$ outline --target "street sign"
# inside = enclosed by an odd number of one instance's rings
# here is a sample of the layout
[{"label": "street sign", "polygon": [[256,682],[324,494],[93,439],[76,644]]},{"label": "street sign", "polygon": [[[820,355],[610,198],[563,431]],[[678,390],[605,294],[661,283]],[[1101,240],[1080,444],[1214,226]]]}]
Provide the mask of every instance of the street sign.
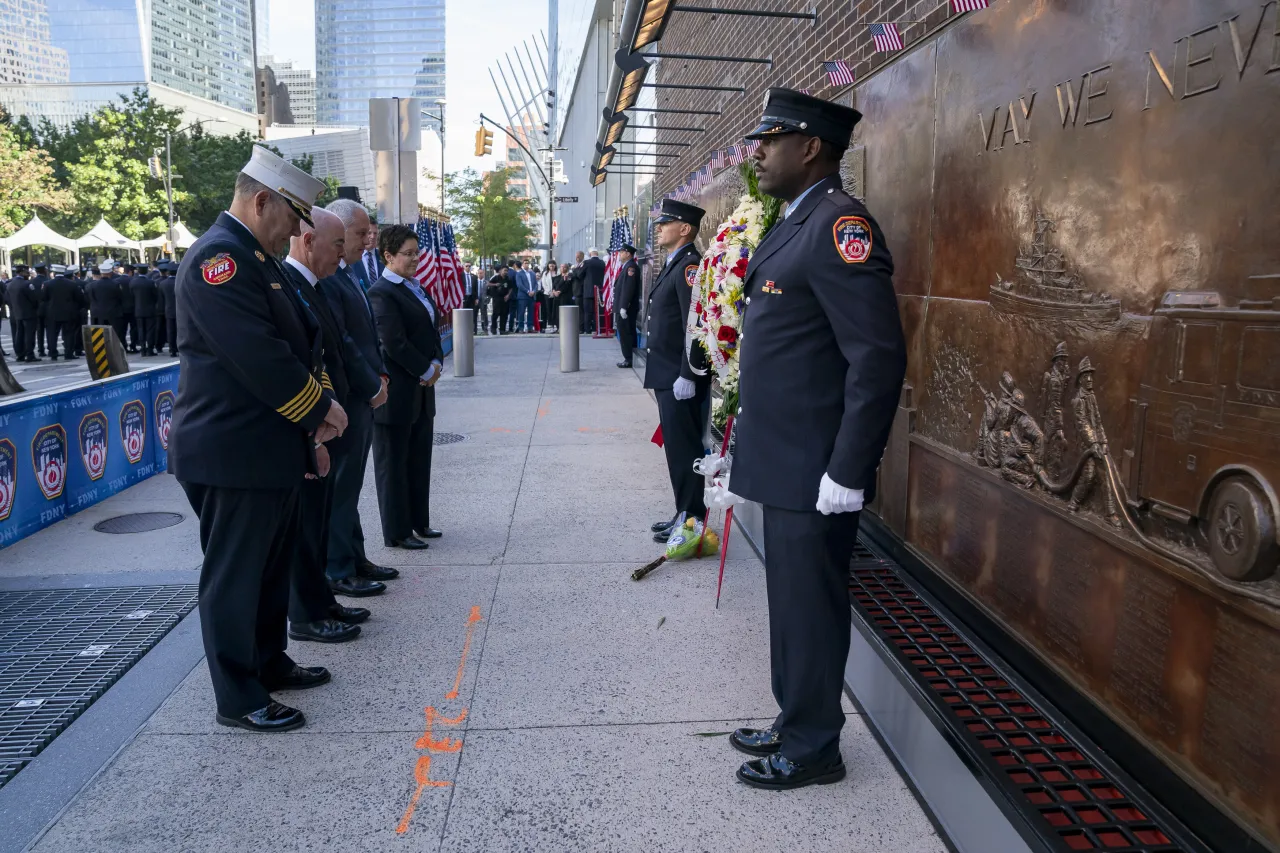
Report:
[{"label": "street sign", "polygon": [[557,203],[577,203],[579,199],[577,196],[558,196],[553,200]]}]

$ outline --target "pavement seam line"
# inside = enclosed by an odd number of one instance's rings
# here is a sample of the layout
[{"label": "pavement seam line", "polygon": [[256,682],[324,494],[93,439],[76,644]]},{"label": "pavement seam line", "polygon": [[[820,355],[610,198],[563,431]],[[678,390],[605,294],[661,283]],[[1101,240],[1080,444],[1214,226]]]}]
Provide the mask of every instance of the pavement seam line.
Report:
[{"label": "pavement seam line", "polygon": [[[529,439],[525,446],[525,452],[508,527],[506,540],[498,564],[498,571],[495,579],[479,648],[476,652],[474,674],[466,704],[470,708],[477,689],[487,641],[488,630],[492,622],[497,593],[500,586],[504,566],[528,465],[530,449],[538,418],[535,413],[534,423],[529,433]],[[453,802],[457,787],[457,781],[461,774],[466,751],[466,740],[470,730],[469,723],[464,719],[457,762],[453,777],[454,784],[449,786],[449,794],[437,844],[437,853],[443,849]],[[540,409],[545,398],[547,381],[554,348],[550,348],[552,352],[548,356],[536,405]]]}]

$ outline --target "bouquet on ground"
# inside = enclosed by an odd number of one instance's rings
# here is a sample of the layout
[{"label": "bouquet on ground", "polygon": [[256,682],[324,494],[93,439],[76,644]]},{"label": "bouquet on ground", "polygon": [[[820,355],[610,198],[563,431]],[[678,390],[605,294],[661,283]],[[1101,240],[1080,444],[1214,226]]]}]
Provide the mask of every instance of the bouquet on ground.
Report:
[{"label": "bouquet on ground", "polygon": [[720,390],[720,397],[713,402],[712,421],[723,431],[729,413],[736,411],[738,395],[738,345],[742,320],[744,282],[750,258],[778,217],[781,202],[760,193],[754,169],[745,162],[740,168],[748,190],[727,220],[720,225],[701,262],[691,300],[686,330],[687,349],[697,346],[705,351]]}]

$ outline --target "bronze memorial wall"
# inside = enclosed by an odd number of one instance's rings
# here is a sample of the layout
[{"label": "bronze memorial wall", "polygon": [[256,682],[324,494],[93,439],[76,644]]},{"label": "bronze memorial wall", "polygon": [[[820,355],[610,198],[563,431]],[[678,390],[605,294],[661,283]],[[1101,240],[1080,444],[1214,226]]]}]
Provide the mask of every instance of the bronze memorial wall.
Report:
[{"label": "bronze memorial wall", "polygon": [[1276,522],[1280,509],[1280,18],[1275,0],[1007,0],[947,27],[859,84],[852,99],[865,116],[855,140],[866,199],[892,250],[910,357],[901,408],[882,468],[877,513],[926,562],[1241,823],[1280,850],[1280,584]]}]

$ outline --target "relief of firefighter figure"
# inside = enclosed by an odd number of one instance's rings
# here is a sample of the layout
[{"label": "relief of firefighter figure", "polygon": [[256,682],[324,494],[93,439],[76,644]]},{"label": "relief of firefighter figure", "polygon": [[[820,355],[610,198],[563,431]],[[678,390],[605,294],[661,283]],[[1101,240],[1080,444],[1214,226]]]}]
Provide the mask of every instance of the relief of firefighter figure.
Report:
[{"label": "relief of firefighter figure", "polygon": [[1069,356],[1065,343],[1059,343],[1054,352],[1051,367],[1043,376],[1042,389],[1047,431],[1041,427],[1027,409],[1026,397],[1009,371],[1002,372],[999,397],[978,385],[984,397],[984,411],[979,426],[978,444],[972,455],[979,465],[995,470],[1006,481],[1028,490],[1039,488],[1068,500],[1067,509],[1074,514],[1096,497],[1101,503],[1105,519],[1118,528],[1122,523],[1107,472],[1108,442],[1093,387],[1095,369],[1087,356],[1080,361],[1075,380],[1075,391],[1070,401],[1079,459],[1064,479],[1061,471],[1068,446],[1065,431],[1065,409],[1063,401],[1070,377]]}]

